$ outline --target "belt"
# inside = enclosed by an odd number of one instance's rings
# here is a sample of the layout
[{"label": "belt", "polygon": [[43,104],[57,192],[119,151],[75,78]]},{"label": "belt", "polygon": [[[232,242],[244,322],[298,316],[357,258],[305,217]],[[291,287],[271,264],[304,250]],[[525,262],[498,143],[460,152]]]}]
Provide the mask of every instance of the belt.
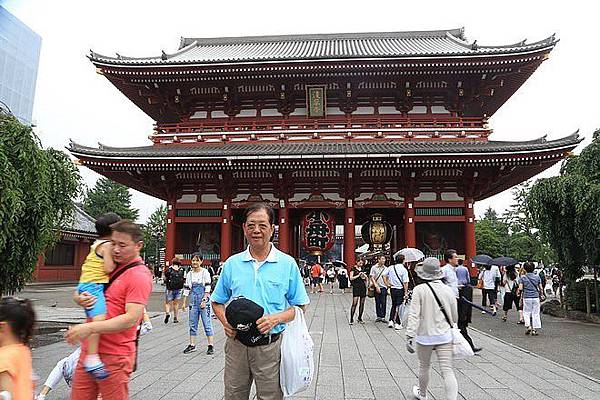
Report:
[{"label": "belt", "polygon": [[278,340],[281,334],[282,333],[275,333],[277,334],[272,334],[265,336],[264,336],[256,342],[255,341],[254,346],[262,346],[274,343]]}]

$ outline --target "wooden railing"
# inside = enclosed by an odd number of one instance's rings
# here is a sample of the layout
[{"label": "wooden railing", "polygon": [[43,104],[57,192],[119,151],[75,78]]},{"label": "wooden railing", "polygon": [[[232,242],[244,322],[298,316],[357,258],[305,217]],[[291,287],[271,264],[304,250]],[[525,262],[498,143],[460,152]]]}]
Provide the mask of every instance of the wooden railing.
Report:
[{"label": "wooden railing", "polygon": [[429,137],[468,138],[486,138],[491,132],[484,118],[465,118],[433,115],[405,117],[386,115],[348,117],[342,116],[330,116],[325,119],[309,119],[305,117],[263,117],[259,118],[243,117],[228,119],[196,119],[184,122],[172,123],[162,123],[155,125],[155,133],[149,137],[156,143],[218,141],[273,140],[334,138],[338,139],[399,137],[410,138]]}]

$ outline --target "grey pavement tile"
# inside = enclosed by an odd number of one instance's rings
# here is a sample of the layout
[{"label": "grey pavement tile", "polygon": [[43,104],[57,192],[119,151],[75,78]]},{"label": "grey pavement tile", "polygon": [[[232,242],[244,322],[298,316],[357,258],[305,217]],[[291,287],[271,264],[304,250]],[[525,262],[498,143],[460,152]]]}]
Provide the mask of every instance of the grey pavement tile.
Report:
[{"label": "grey pavement tile", "polygon": [[[315,378],[309,388],[291,399],[315,399],[322,400],[411,399],[412,386],[418,383],[418,361],[416,356],[406,352],[404,332],[387,328],[387,324],[375,323],[373,300],[367,299],[363,324],[348,325],[348,316],[351,300],[350,295],[326,294],[311,295],[312,303],[306,316],[315,345]],[[600,384],[573,371],[474,331],[470,334],[484,349],[480,356],[455,363],[455,372],[459,387],[459,399],[466,400],[499,399],[505,400],[568,399],[600,399]],[[132,399],[163,399],[184,400],[188,399],[219,400],[223,398],[224,338],[222,327],[214,319],[215,341],[215,355],[211,357],[204,354],[205,339],[199,336],[199,351],[188,355],[181,354],[188,340],[187,315],[180,315],[181,323],[164,325],[160,319],[154,319],[155,331],[141,339],[140,347],[139,370],[133,374],[130,389]],[[33,350],[34,368],[43,379],[58,360],[74,350],[62,342]],[[429,400],[444,400],[443,380],[435,356],[431,360]],[[48,400],[67,398],[66,386],[62,383],[49,395]],[[254,387],[250,398],[256,397]]]}]

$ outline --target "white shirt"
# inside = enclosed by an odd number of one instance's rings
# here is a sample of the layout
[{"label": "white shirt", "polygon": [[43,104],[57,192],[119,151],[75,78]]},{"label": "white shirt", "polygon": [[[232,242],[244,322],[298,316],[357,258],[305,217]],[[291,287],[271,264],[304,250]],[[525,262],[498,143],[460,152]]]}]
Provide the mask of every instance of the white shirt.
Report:
[{"label": "white shirt", "polygon": [[206,293],[210,293],[211,289],[211,279],[209,271],[205,268],[201,268],[201,270],[197,272],[192,269],[188,273],[186,278],[185,287],[192,288],[192,284],[200,284],[205,286]]},{"label": "white shirt", "polygon": [[409,278],[407,269],[405,268],[403,264],[390,265],[384,272],[383,275],[387,277],[390,283],[392,288],[400,289],[404,288],[403,283],[409,283]]},{"label": "white shirt", "polygon": [[275,247],[271,242],[270,246],[270,250],[268,255],[266,259],[261,261],[256,260],[251,254],[248,246],[243,255],[243,261],[252,261],[255,272],[256,273],[261,266],[266,262],[276,262],[277,260]]},{"label": "white shirt", "polygon": [[442,272],[443,270],[446,281],[446,285],[450,287],[457,298],[459,297],[458,284],[458,279],[456,274],[455,269],[451,264],[447,264],[442,268]]},{"label": "white shirt", "polygon": [[386,286],[383,280],[383,276],[385,272],[386,268],[385,265],[381,266],[380,267],[378,263],[372,267],[370,271],[370,275],[373,279],[373,280],[377,279],[377,283],[380,288],[385,288]]},{"label": "white shirt", "polygon": [[495,289],[495,281],[496,277],[499,277],[499,271],[494,269],[486,270],[485,269],[479,274],[479,279],[482,279],[484,284],[484,289]]}]

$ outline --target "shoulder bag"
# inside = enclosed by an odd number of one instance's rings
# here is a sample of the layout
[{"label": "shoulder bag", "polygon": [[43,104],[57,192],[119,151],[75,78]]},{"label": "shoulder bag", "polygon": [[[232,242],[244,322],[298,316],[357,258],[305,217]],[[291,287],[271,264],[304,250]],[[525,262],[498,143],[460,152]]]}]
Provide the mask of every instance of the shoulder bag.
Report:
[{"label": "shoulder bag", "polygon": [[[375,297],[376,288],[370,283],[367,292],[367,296],[371,298]],[[385,268],[384,267],[380,273],[379,273],[375,279],[375,283],[378,280],[385,270]]]},{"label": "shoulder bag", "polygon": [[445,309],[429,282],[425,282],[431,291],[438,305],[451,329],[453,340],[452,339],[453,351],[453,358],[456,360],[461,360],[466,359],[474,355],[473,351],[469,344],[463,336],[458,328],[451,322]]}]

